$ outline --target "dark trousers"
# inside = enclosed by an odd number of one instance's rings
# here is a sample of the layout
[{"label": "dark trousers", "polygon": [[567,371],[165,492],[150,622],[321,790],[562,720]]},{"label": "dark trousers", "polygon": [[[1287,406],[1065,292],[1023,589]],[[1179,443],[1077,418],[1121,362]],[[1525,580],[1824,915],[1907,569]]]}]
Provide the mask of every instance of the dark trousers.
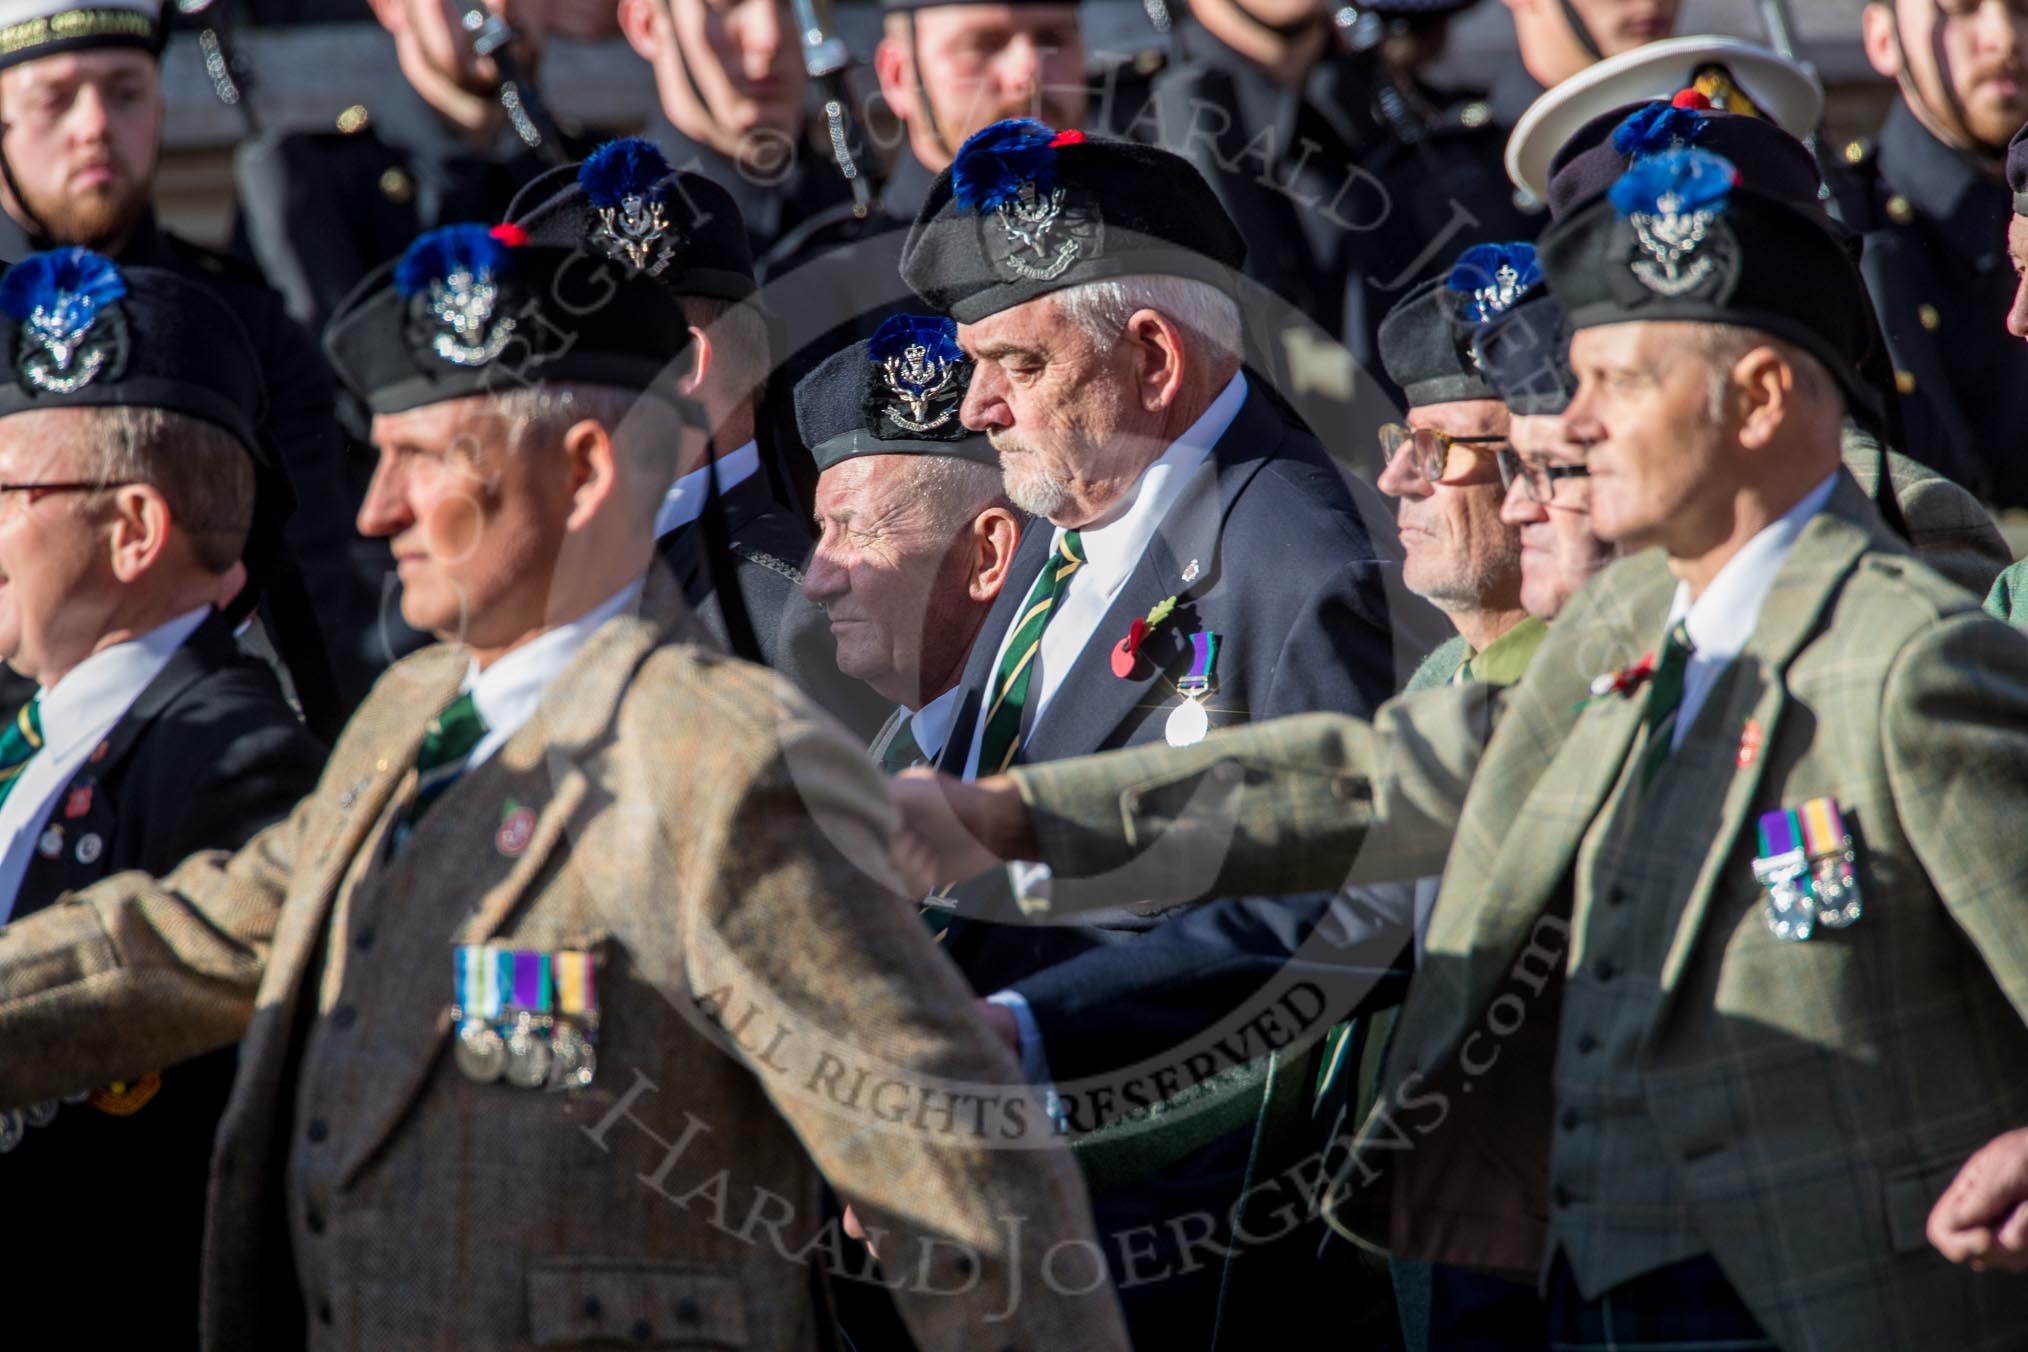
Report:
[{"label": "dark trousers", "polygon": [[1594,1300],[1583,1298],[1568,1261],[1559,1253],[1549,1279],[1550,1346],[1556,1352],[1635,1352],[1645,1348],[1665,1348],[1672,1352],[1776,1352],[1776,1346],[1737,1295],[1714,1259],[1705,1256],[1657,1269],[1607,1290]]}]

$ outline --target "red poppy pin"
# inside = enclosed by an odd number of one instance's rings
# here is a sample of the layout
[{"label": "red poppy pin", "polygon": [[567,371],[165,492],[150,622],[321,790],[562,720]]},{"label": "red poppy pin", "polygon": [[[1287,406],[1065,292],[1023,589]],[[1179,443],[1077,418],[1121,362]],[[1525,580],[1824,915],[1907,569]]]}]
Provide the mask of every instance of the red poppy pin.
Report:
[{"label": "red poppy pin", "polygon": [[1577,703],[1575,708],[1580,709],[1597,700],[1613,695],[1630,696],[1653,676],[1656,665],[1656,654],[1651,650],[1633,663],[1593,678],[1589,687],[1590,697]]},{"label": "red poppy pin", "polygon": [[1115,676],[1121,679],[1131,679],[1137,667],[1139,648],[1150,634],[1168,619],[1176,607],[1178,597],[1171,595],[1152,607],[1144,618],[1138,618],[1133,621],[1128,634],[1115,645],[1111,654],[1111,667]]}]

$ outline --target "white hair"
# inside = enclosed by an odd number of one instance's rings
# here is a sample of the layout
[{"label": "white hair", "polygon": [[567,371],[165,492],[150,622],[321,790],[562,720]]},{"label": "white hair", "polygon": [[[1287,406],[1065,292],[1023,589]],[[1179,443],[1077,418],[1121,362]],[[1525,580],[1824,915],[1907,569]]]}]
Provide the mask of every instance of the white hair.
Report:
[{"label": "white hair", "polygon": [[1095,343],[1107,347],[1119,340],[1133,314],[1144,309],[1158,312],[1209,346],[1213,366],[1220,360],[1238,360],[1242,345],[1240,309],[1236,300],[1205,281],[1175,276],[1149,274],[1086,282],[1053,293],[1061,313],[1079,326]]}]

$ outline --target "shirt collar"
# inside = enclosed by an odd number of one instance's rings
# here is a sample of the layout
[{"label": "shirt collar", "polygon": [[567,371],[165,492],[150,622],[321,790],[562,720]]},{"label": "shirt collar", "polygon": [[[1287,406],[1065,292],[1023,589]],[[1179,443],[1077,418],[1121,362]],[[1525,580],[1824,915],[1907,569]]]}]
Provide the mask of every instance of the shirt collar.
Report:
[{"label": "shirt collar", "polygon": [[570,663],[598,628],[615,616],[634,607],[643,589],[643,580],[636,580],[597,606],[577,618],[554,627],[498,659],[482,672],[472,662],[461,689],[468,691],[491,736],[503,741],[531,717],[547,687]]},{"label": "shirt collar", "polygon": [[1548,632],[1546,623],[1532,616],[1526,618],[1494,640],[1484,649],[1470,655],[1459,670],[1469,670],[1471,681],[1494,685],[1510,685],[1518,681]]},{"label": "shirt collar", "polygon": [[657,514],[655,535],[659,538],[696,521],[702,512],[709,492],[708,479],[713,463],[717,466],[719,492],[721,497],[759,472],[760,465],[757,441],[750,440],[737,449],[679,477],[668,491]]},{"label": "shirt collar", "polygon": [[212,612],[207,605],[186,612],[136,638],[92,654],[51,687],[37,690],[47,752],[60,760],[81,745],[101,739],[168,664],[173,654]]},{"label": "shirt collar", "polygon": [[[1248,388],[1243,374],[1236,373],[1202,415],[1142,472],[1109,522],[1078,530],[1086,560],[1081,588],[1097,583],[1111,593],[1136,565],[1168,511],[1180,495],[1192,472],[1202,463],[1235,418],[1246,397]],[[1066,531],[1059,526],[1052,539],[1059,545]]]},{"label": "shirt collar", "polygon": [[910,731],[926,760],[934,762],[941,753],[949,735],[957,700],[963,688],[955,686],[932,699],[910,715]]},{"label": "shirt collar", "polygon": [[1669,628],[1684,620],[1699,661],[1730,661],[1743,651],[1755,628],[1766,597],[1803,528],[1827,503],[1836,484],[1835,471],[1780,517],[1751,538],[1720,570],[1693,604],[1687,582],[1679,582],[1669,616]]}]

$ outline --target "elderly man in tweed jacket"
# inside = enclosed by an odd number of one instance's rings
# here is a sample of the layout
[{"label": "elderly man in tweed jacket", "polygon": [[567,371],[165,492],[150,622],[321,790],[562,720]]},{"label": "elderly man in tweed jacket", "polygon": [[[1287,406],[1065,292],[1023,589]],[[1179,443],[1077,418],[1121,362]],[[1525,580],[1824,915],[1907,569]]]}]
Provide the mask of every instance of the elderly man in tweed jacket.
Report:
[{"label": "elderly man in tweed jacket", "polygon": [[[393,541],[408,621],[450,639],[391,668],[346,730],[315,793],[235,854],[198,854],[162,879],[124,872],[0,933],[0,1102],[39,1101],[245,1037],[215,1156],[203,1292],[203,1345],[213,1349],[512,1349],[585,1344],[813,1349],[830,1342],[816,1281],[867,1275],[820,1206],[820,1168],[881,1237],[884,1277],[922,1348],[1125,1348],[1080,1182],[1064,1153],[1031,1148],[1042,1113],[881,866],[891,819],[859,746],[775,677],[712,651],[653,556],[653,521],[681,427],[658,393],[687,328],[662,288],[588,252],[533,245],[514,232],[466,225],[433,232],[353,297],[326,340],[335,364],[373,409],[381,456],[360,526]],[[605,301],[587,308],[569,287],[602,269]]]},{"label": "elderly man in tweed jacket", "polygon": [[[1058,911],[1080,906],[1080,877],[1150,897],[1286,890],[1443,869],[1445,879],[1376,1110],[1325,1164],[1339,1220],[1393,1252],[1543,1279],[1558,1347],[2013,1348],[2028,1322],[2028,1288],[1964,1274],[1925,1244],[1924,1216],[1964,1159],[2028,1112],[2028,844],[2019,829],[2028,741],[2028,642],[1905,554],[1838,462],[1838,425],[1863,293],[1834,240],[1794,209],[1738,186],[1727,165],[1674,150],[1544,237],[1544,267],[1577,332],[1571,354],[1582,385],[1565,421],[1588,448],[1595,530],[1629,547],[1661,545],[1611,567],[1577,595],[1515,687],[1443,689],[1395,701],[1371,724],[1320,714],[1235,731],[1187,751],[1141,750],[1020,770],[1004,783],[945,787],[992,853],[1050,863]],[[943,796],[916,785],[913,824],[958,869],[986,857],[932,812]],[[1692,245],[1659,257],[1660,229]]]}]

